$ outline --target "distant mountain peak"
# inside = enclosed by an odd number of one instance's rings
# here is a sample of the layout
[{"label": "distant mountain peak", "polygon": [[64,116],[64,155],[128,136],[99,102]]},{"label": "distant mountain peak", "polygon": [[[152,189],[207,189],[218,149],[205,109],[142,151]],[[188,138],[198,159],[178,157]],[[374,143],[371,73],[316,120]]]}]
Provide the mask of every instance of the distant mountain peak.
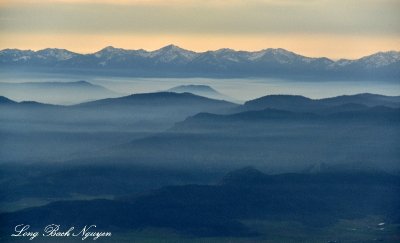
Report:
[{"label": "distant mountain peak", "polygon": [[282,48],[268,48],[262,51],[267,52],[278,54],[295,54],[295,53]]},{"label": "distant mountain peak", "polygon": [[306,102],[312,101],[311,99],[304,96],[298,95],[285,95],[281,94],[276,95],[275,94],[271,95],[268,95],[252,100],[246,102],[247,105],[252,104],[260,103],[273,101],[274,102],[303,102],[301,103]]},{"label": "distant mountain peak", "polygon": [[160,53],[171,52],[178,52],[176,53],[187,52],[194,53],[194,52],[187,50],[175,45],[171,44],[166,46],[165,46],[157,50],[153,51],[154,52]]},{"label": "distant mountain peak", "polygon": [[375,53],[371,55],[365,57],[373,57],[373,56],[388,57],[393,58],[397,60],[400,59],[400,51],[396,51],[393,50],[389,51],[383,51]]},{"label": "distant mountain peak", "polygon": [[295,53],[282,48],[269,48],[261,51],[265,53],[266,54],[270,54],[278,56],[282,56],[297,57],[305,57]]},{"label": "distant mountain peak", "polygon": [[359,61],[363,62],[368,67],[372,67],[376,68],[389,65],[398,62],[400,62],[400,52],[396,51],[388,51],[386,52],[379,52],[359,59]]},{"label": "distant mountain peak", "polygon": [[102,49],[97,52],[115,52],[128,51],[125,49],[121,48],[117,48],[113,46],[107,46]]},{"label": "distant mountain peak", "polygon": [[26,50],[28,49],[23,50],[15,48],[8,48],[0,50],[0,53],[6,53],[21,52],[31,52],[33,53],[34,51],[30,49]]},{"label": "distant mountain peak", "polygon": [[270,48],[257,51],[238,51],[228,48],[224,48],[214,51],[196,52],[171,44],[154,51],[138,50],[128,50],[108,46],[97,52],[89,54],[80,54],[61,49],[49,48],[39,51],[26,51],[7,49],[0,51],[0,67],[25,68],[43,70],[53,72],[55,66],[59,72],[65,72],[62,70],[77,69],[97,73],[97,71],[119,73],[131,76],[157,76],[169,77],[174,76],[199,77],[282,77],[320,79],[344,79],[348,78],[363,79],[376,79],[399,80],[400,52],[394,51],[380,52],[354,60],[341,59],[337,61],[324,57],[317,58],[300,55],[282,48]]},{"label": "distant mountain peak", "polygon": [[72,52],[66,49],[58,48],[46,48],[44,49],[38,50],[37,53],[44,53],[49,52],[47,53],[56,52]]},{"label": "distant mountain peak", "polygon": [[223,48],[219,49],[213,52],[218,53],[230,53],[237,52],[233,49],[229,48]]},{"label": "distant mountain peak", "polygon": [[184,49],[179,47],[179,46],[172,44],[168,44],[170,45],[165,46],[159,49],[168,50],[184,50]]},{"label": "distant mountain peak", "polygon": [[78,55],[78,54],[65,49],[53,48],[48,48],[37,51],[36,53],[38,56],[38,57],[43,59],[50,58],[54,58],[59,61],[62,61],[70,59]]},{"label": "distant mountain peak", "polygon": [[107,46],[101,50],[106,51],[113,51],[118,49],[120,48],[116,48],[112,46]]},{"label": "distant mountain peak", "polygon": [[164,63],[176,61],[176,60],[185,62],[183,61],[191,60],[195,57],[196,57],[197,53],[179,47],[171,44],[161,48],[152,52],[151,51],[149,57],[157,58],[159,62],[164,62]]},{"label": "distant mountain peak", "polygon": [[105,56],[110,56],[110,57],[114,55],[119,55],[124,54],[128,52],[129,51],[121,48],[116,48],[112,46],[108,46],[104,48],[93,54],[99,58]]},{"label": "distant mountain peak", "polygon": [[306,57],[295,53],[284,49],[282,48],[270,48],[257,52],[253,52],[252,55],[252,59],[255,60],[264,60],[273,61],[282,64],[288,64],[293,63],[297,61],[301,61],[307,63],[309,63],[312,59],[313,58]]},{"label": "distant mountain peak", "polygon": [[230,97],[220,93],[220,92],[211,87],[207,85],[206,85],[187,84],[189,85],[181,85],[171,88],[167,90],[168,92],[183,93],[190,93],[201,96],[213,99],[230,101],[231,102],[238,103],[238,101]]}]

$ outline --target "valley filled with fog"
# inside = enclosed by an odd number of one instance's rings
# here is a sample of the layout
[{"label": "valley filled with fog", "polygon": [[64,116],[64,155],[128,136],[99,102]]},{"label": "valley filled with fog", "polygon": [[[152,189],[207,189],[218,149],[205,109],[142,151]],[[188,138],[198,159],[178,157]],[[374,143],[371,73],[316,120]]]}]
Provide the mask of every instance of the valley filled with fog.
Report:
[{"label": "valley filled with fog", "polygon": [[68,0],[0,0],[0,243],[74,243],[78,242],[129,243],[400,243],[400,41],[400,0],[202,0]]},{"label": "valley filled with fog", "polygon": [[[56,220],[51,212],[77,211],[82,220],[90,219],[107,227],[113,227],[123,232],[133,232],[134,237],[140,237],[141,229],[166,229],[178,232],[180,237],[216,237],[221,240],[227,237],[253,239],[269,239],[267,234],[259,228],[264,224],[280,222],[286,227],[296,222],[307,228],[321,230],[321,235],[330,239],[335,236],[327,233],[347,220],[354,223],[364,219],[370,224],[375,220],[388,221],[387,237],[392,237],[400,218],[398,209],[400,186],[400,88],[397,82],[351,81],[304,81],[269,79],[148,78],[102,77],[71,75],[2,75],[0,85],[0,176],[0,214],[8,228],[19,220],[40,224]],[[64,224],[83,223],[62,212]],[[359,234],[368,238],[368,234],[383,237],[380,233]],[[48,215],[37,220],[39,212]],[[375,195],[380,195],[382,202],[377,202]],[[364,203],[361,208],[357,203],[360,198]]]},{"label": "valley filled with fog", "polygon": [[[298,79],[250,78],[231,78],[227,79],[221,78],[151,78],[99,76],[66,74],[54,74],[26,73],[26,74],[7,72],[0,74],[0,95],[20,101],[29,100],[26,96],[31,92],[18,91],[14,86],[13,89],[1,86],[5,83],[11,84],[22,83],[59,82],[57,83],[69,82],[86,81],[94,85],[98,85],[102,86],[110,92],[116,92],[107,95],[114,97],[137,93],[144,93],[164,91],[177,86],[189,84],[202,85],[207,85],[212,87],[224,94],[232,98],[239,103],[266,95],[273,94],[290,94],[301,95],[312,98],[324,98],[347,94],[370,93],[375,93],[384,95],[395,96],[400,94],[400,87],[399,83],[395,81],[379,80],[374,81],[368,80],[328,80],[321,81],[317,80],[313,81]],[[88,93],[81,95],[71,93],[63,99],[57,98],[46,98],[49,94],[38,94],[32,97],[35,101],[39,101],[44,103],[67,104],[74,104],[96,99],[100,97]],[[57,97],[61,94],[53,94]],[[108,96],[103,94],[104,97]]]}]

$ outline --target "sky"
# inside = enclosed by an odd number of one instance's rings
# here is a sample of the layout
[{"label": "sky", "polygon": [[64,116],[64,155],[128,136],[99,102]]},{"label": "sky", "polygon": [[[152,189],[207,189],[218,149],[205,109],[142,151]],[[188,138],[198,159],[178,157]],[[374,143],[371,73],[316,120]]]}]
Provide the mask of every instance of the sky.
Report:
[{"label": "sky", "polygon": [[283,48],[303,55],[315,57],[325,56],[333,59],[346,58],[354,59],[380,51],[400,50],[400,0],[167,0],[4,0],[0,0],[0,49],[13,48],[37,50],[45,48],[63,48],[82,53],[92,53],[110,45],[121,48],[155,50],[172,43],[183,48],[201,52],[223,48],[252,51],[270,48]]}]

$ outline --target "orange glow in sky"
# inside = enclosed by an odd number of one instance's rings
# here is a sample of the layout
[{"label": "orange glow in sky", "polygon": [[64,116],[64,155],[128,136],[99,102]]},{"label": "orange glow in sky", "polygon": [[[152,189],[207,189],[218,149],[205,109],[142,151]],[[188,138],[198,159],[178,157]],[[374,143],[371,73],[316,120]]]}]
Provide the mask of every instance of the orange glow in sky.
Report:
[{"label": "orange glow in sky", "polygon": [[396,0],[253,0],[175,0],[168,1],[154,0],[124,0],[120,1],[104,0],[0,0],[0,49],[13,48],[38,50],[49,47],[56,48],[63,48],[82,53],[91,53],[110,45],[121,48],[154,50],[169,44],[174,44],[186,49],[197,51],[214,50],[224,48],[253,51],[269,48],[283,48],[303,55],[315,57],[324,56],[334,59],[343,58],[358,58],[379,51],[400,50],[400,1]]}]

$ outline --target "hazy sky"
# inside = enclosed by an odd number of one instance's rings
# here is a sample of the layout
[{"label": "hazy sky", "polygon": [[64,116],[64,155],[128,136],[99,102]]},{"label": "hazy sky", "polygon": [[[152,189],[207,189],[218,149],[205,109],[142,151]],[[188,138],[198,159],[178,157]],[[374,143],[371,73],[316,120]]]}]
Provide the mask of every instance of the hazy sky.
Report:
[{"label": "hazy sky", "polygon": [[109,45],[130,49],[141,49],[153,50],[169,44],[175,44],[184,48],[198,51],[213,50],[225,47],[240,50],[256,50],[281,47],[309,56],[327,56],[333,58],[355,58],[367,55],[377,51],[400,50],[400,0],[120,0],[0,0],[0,49],[8,48],[37,49],[52,47],[64,48],[83,53],[93,52]]}]

